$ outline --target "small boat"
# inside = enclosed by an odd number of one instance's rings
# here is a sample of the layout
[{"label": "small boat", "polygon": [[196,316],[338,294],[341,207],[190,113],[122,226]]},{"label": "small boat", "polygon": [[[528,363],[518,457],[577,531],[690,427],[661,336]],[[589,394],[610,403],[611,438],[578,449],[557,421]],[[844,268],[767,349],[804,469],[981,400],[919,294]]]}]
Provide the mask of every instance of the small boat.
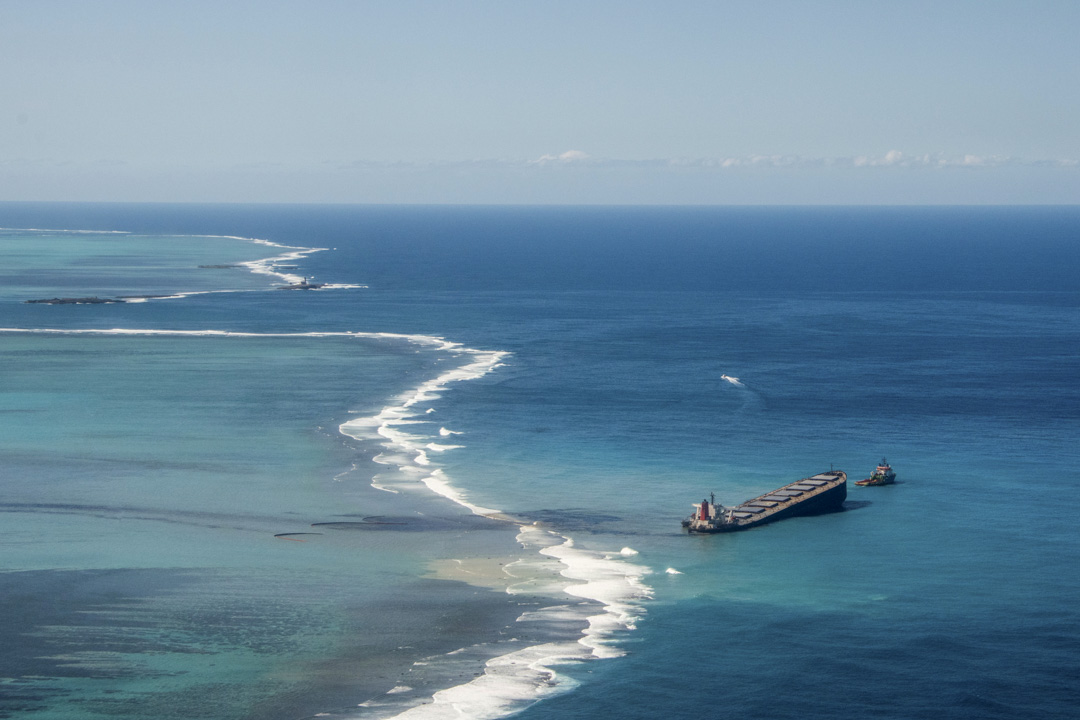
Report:
[{"label": "small boat", "polygon": [[875,486],[893,484],[895,481],[896,474],[883,456],[881,463],[876,468],[870,477],[856,482],[855,484],[859,486]]}]

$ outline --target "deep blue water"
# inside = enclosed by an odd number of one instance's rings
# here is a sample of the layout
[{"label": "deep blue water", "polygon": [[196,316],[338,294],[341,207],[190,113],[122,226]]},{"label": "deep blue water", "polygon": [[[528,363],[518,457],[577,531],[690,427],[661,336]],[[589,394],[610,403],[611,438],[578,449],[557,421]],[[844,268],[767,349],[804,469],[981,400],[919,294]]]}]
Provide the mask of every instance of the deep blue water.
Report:
[{"label": "deep blue water", "polygon": [[[156,328],[291,333],[358,332],[438,335],[476,349],[509,352],[501,368],[446,388],[433,415],[464,447],[433,458],[470,502],[544,523],[588,551],[636,550],[625,560],[652,570],[636,629],[615,635],[626,656],[557,668],[578,686],[522,710],[523,718],[678,717],[726,713],[755,718],[1061,718],[1073,716],[1080,697],[1080,543],[1071,509],[1080,499],[1073,476],[1080,457],[1080,208],[560,208],[15,205],[0,205],[0,226],[119,230],[148,234],[233,235],[328,249],[297,262],[319,281],[367,285],[361,289],[305,293],[243,292],[125,305],[40,306],[5,300],[3,326],[19,328]],[[83,363],[84,378],[103,390],[84,406],[117,436],[112,462],[139,426],[108,389],[138,382],[191,417],[211,418],[210,430],[185,438],[182,430],[150,434],[148,456],[193,464],[206,442],[224,437],[221,450],[193,475],[208,492],[178,510],[207,513],[219,495],[259,506],[267,517],[232,520],[280,531],[275,498],[310,515],[361,512],[371,468],[361,462],[348,487],[331,480],[357,460],[332,429],[352,412],[370,413],[451,358],[415,355],[393,344],[367,343],[359,366],[341,339],[285,354],[280,344],[234,350],[207,370],[212,352],[177,339],[127,339],[131,372],[110,379],[112,364]],[[9,501],[57,503],[58,487],[102,508],[119,491],[107,482],[74,490],[57,485],[89,461],[73,452],[49,460],[45,389],[73,394],[47,372],[79,367],[55,352],[109,354],[108,338],[64,335],[63,346],[17,333],[0,338],[11,359],[20,351],[48,359],[30,375],[5,377],[6,409],[35,413],[43,425],[8,421],[3,480]],[[847,511],[724,536],[687,537],[678,522],[705,493],[731,504],[833,465],[861,479],[884,454],[898,471],[897,486],[849,489]],[[328,639],[343,626],[361,638],[373,625],[343,621],[340,611],[359,586],[344,571],[354,547],[330,546],[316,567],[298,558],[289,573],[338,575],[318,608],[283,599],[283,608],[305,607],[297,640],[273,634],[274,653],[293,643],[304,664],[344,653]],[[372,549],[364,568],[388,597],[423,573],[423,557],[495,554],[483,530],[468,528],[416,546]],[[136,562],[107,541],[82,554],[75,539],[4,567],[122,569]],[[276,717],[267,680],[282,668],[254,661],[232,684],[250,693],[218,706],[217,717]],[[265,585],[284,571],[256,571],[263,545],[242,545],[232,573],[211,558],[218,538],[184,530],[176,538],[195,542],[190,565]],[[189,407],[153,381],[155,361],[173,373],[206,373],[217,401]],[[154,478],[181,478],[175,467],[123,490],[163,517],[178,504],[151,500]],[[138,713],[175,701],[179,691],[118,683],[122,692],[145,699]],[[22,524],[3,541],[7,559],[41,526],[35,518],[7,514]],[[306,483],[274,490],[272,466],[283,463]],[[324,711],[339,713],[349,693],[334,684]],[[264,485],[250,487],[239,467],[265,468]],[[459,636],[480,638],[482,623],[461,620]],[[331,671],[324,667],[299,677],[295,692]],[[23,482],[34,474],[55,480],[51,490]],[[70,425],[98,444],[87,418]],[[363,611],[398,618],[372,598]],[[192,675],[187,697],[207,682]],[[434,594],[448,609],[462,598]],[[246,429],[229,441],[238,416]],[[308,694],[298,708],[317,710]]]}]

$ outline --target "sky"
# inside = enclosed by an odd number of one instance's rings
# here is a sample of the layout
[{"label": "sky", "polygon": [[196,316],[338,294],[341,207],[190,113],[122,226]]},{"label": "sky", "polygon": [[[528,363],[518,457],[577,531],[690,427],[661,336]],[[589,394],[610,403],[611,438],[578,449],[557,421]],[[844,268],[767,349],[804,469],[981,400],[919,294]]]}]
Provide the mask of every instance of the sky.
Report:
[{"label": "sky", "polygon": [[0,200],[235,202],[605,204],[1080,204],[1080,1],[840,1],[510,1],[318,0],[296,1],[0,0]]}]

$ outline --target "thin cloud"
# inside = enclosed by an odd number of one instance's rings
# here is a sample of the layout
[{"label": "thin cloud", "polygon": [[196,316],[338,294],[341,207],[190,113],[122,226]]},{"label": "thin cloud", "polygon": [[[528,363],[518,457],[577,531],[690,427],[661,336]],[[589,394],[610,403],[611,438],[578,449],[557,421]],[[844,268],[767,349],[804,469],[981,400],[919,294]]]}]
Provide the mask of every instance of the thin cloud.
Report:
[{"label": "thin cloud", "polygon": [[557,155],[546,154],[531,162],[535,164],[563,163],[564,164],[584,161],[590,159],[590,155],[580,150],[569,150]]},{"label": "thin cloud", "polygon": [[[681,172],[703,171],[720,172],[780,170],[846,169],[854,171],[918,169],[960,169],[981,170],[1006,167],[1030,167],[1075,169],[1080,168],[1080,159],[1064,158],[1021,158],[997,155],[926,153],[916,154],[894,149],[879,155],[865,155],[826,157],[791,154],[757,154],[741,156],[657,158],[634,159],[597,157],[580,150],[570,150],[556,154],[546,154],[531,160],[501,158],[425,161],[379,161],[359,159],[345,162],[328,160],[321,164],[322,168],[350,172],[375,172],[382,171],[421,172],[433,170],[491,171],[521,169],[615,169]],[[0,166],[9,164],[0,159]]]},{"label": "thin cloud", "polygon": [[62,169],[84,172],[111,170],[172,169],[211,171],[249,171],[259,169],[282,172],[299,170],[359,172],[424,172],[432,170],[472,170],[476,171],[522,169],[617,169],[686,172],[694,171],[805,170],[830,168],[855,170],[946,169],[952,168],[976,170],[1010,167],[1080,169],[1080,158],[1026,158],[998,155],[927,153],[916,154],[893,149],[882,154],[826,157],[791,154],[757,154],[738,156],[654,158],[600,158],[581,150],[574,149],[529,160],[509,158],[486,158],[455,160],[328,160],[312,163],[252,162],[221,165],[159,162],[155,163],[134,163],[122,158],[102,158],[80,161],[47,157],[29,158],[24,156],[0,157],[0,170],[47,171]]},{"label": "thin cloud", "polygon": [[1067,158],[1049,159],[1034,159],[995,155],[927,153],[915,154],[893,149],[879,155],[865,155],[830,157],[808,156],[793,154],[761,154],[721,157],[632,159],[595,157],[580,151],[570,151],[557,155],[546,155],[527,163],[533,165],[581,165],[598,168],[653,168],[727,170],[750,169],[798,169],[837,168],[863,169],[870,168],[957,168],[980,169],[1004,167],[1050,167],[1071,168],[1080,167],[1080,160]]},{"label": "thin cloud", "polygon": [[[855,167],[928,167],[947,168],[951,167],[968,168],[991,168],[1009,166],[1023,167],[1046,166],[1073,167],[1079,164],[1075,159],[1034,159],[995,155],[978,155],[974,154],[948,155],[942,153],[910,155],[897,150],[892,150],[881,156],[858,156],[850,159],[850,164]],[[843,159],[838,159],[836,164],[841,165],[846,164]]]}]

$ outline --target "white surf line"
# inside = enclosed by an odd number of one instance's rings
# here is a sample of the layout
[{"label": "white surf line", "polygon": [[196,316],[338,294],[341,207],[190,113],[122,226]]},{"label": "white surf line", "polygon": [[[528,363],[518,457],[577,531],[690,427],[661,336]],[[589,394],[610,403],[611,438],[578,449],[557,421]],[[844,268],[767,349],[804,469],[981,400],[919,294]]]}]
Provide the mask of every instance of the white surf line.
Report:
[{"label": "white surf line", "polygon": [[[418,387],[399,396],[376,415],[349,420],[339,426],[339,431],[344,435],[360,440],[371,439],[372,433],[387,440],[383,445],[390,452],[381,454],[374,459],[381,464],[394,465],[406,476],[423,476],[418,478],[428,489],[468,509],[475,514],[487,517],[497,517],[503,515],[499,510],[483,507],[468,501],[462,492],[454,487],[442,468],[429,469],[432,463],[427,451],[442,452],[464,446],[436,444],[434,436],[422,436],[405,432],[400,426],[422,424],[428,421],[418,418],[429,413],[415,409],[419,405],[438,399],[451,383],[479,378],[502,366],[508,352],[478,350],[443,341],[441,349],[460,355],[473,356],[473,360],[422,383]],[[372,483],[377,489],[396,492],[376,478]]]},{"label": "white surf line", "polygon": [[187,297],[198,295],[219,294],[227,294],[247,292],[264,292],[264,290],[256,290],[252,289],[242,290],[223,289],[221,290],[185,291],[167,295],[127,296],[119,296],[114,299],[118,302],[134,304],[137,303],[144,303],[153,300],[158,300],[181,299]]},{"label": "white surf line", "polygon": [[[435,336],[347,331],[277,333],[212,330],[129,329],[125,328],[98,329],[0,328],[0,333],[88,335],[169,336],[265,338],[308,337],[347,337],[373,339],[395,339],[432,347],[438,350],[476,357],[472,362],[448,371],[397,398],[397,402],[384,408],[378,415],[346,421],[339,426],[339,432],[355,439],[367,439],[371,429],[386,440],[388,449],[405,453],[405,458],[400,466],[403,471],[415,474],[420,470],[424,476],[419,480],[431,491],[467,508],[475,514],[490,517],[501,515],[500,511],[479,506],[468,501],[458,489],[453,486],[441,468],[429,469],[428,451],[441,452],[462,447],[434,443],[435,437],[424,438],[399,431],[398,426],[422,422],[411,419],[417,414],[411,410],[416,404],[433,400],[452,382],[479,378],[498,367],[509,352],[478,350]],[[373,487],[394,492],[374,481]]]},{"label": "white surf line", "polygon": [[[414,706],[392,717],[410,720],[493,719],[512,714],[555,692],[571,689],[572,681],[559,675],[552,666],[573,662],[618,657],[625,653],[613,645],[620,631],[634,630],[636,620],[644,611],[639,603],[653,594],[643,579],[652,569],[626,561],[638,553],[628,547],[612,553],[578,549],[571,538],[529,524],[522,527],[517,538],[526,551],[553,558],[561,569],[543,584],[552,592],[563,593],[600,604],[600,613],[587,608],[559,606],[523,614],[518,621],[552,621],[569,616],[584,626],[579,639],[536,645],[492,658],[485,664],[484,673],[466,683],[435,692],[428,703]],[[403,394],[376,415],[357,418],[340,425],[340,432],[356,439],[384,438],[385,452],[375,458],[376,462],[396,466],[403,478],[419,479],[427,488],[478,515],[513,521],[501,511],[472,503],[453,484],[442,468],[433,466],[428,451],[436,448],[435,437],[407,432],[401,426],[429,424],[430,402],[438,399],[452,382],[479,378],[501,366],[508,353],[447,346],[451,350],[475,355],[473,361],[444,373]],[[398,491],[374,479],[373,487],[391,492]],[[529,581],[522,581],[523,592],[537,592]],[[439,437],[461,434],[439,427]],[[517,594],[512,585],[506,592]]]},{"label": "white surf line", "polygon": [[578,642],[591,650],[592,655],[597,658],[621,657],[625,652],[610,645],[617,631],[636,629],[636,621],[644,610],[635,601],[650,597],[653,591],[643,581],[644,576],[651,573],[651,569],[616,558],[638,555],[636,551],[626,547],[616,553],[604,553],[576,548],[572,537],[560,536],[564,541],[561,545],[544,548],[539,553],[556,558],[567,567],[561,574],[566,577],[583,583],[568,586],[565,591],[569,594],[598,602],[603,606],[604,613],[588,617],[589,624]]},{"label": "white surf line", "polygon": [[375,416],[349,420],[339,425],[339,432],[355,439],[367,439],[373,427],[377,435],[386,439],[388,449],[404,453],[408,458],[401,469],[407,472],[424,471],[421,480],[430,490],[480,515],[489,517],[500,515],[500,511],[479,506],[469,502],[450,482],[440,467],[429,471],[428,451],[440,452],[459,447],[434,443],[436,439],[411,435],[399,429],[401,425],[415,424],[423,421],[413,419],[418,413],[411,409],[418,404],[437,399],[450,383],[479,378],[501,366],[508,352],[478,350],[435,336],[347,331],[277,333],[213,330],[128,329],[124,328],[99,329],[0,328],[0,333],[87,335],[176,336],[277,338],[292,337],[348,337],[374,339],[396,339],[432,347],[438,350],[474,357],[473,361],[443,373],[399,397]]},{"label": "white surf line", "polygon": [[[236,263],[237,267],[244,267],[254,274],[270,276],[287,285],[299,284],[305,280],[305,276],[284,272],[279,268],[275,268],[277,264],[295,262],[315,253],[327,251],[330,248],[293,246],[277,243],[266,239],[229,235],[180,235],[179,237],[192,237],[232,239],[284,250],[287,251],[271,257]],[[335,283],[328,283],[319,288],[314,288],[310,290],[363,289],[369,287],[361,284]],[[181,297],[186,295],[200,293],[187,293],[167,297]],[[209,292],[234,292],[226,290]]]},{"label": "white surf line", "polygon": [[[290,246],[259,238],[230,235],[198,234],[147,234],[148,237],[210,238],[236,240],[284,250],[287,251],[271,257],[235,263],[235,267],[244,267],[254,274],[270,276],[287,285],[298,284],[305,280],[304,276],[285,272],[273,266],[278,264],[298,261],[314,253],[328,251],[329,248]],[[81,234],[101,234],[134,235],[140,234],[129,231],[42,229],[36,228],[8,228],[0,227],[0,231]],[[246,292],[242,290],[218,290],[181,292],[164,295],[139,298],[117,298],[119,302],[134,303],[145,302],[152,300],[178,299],[195,295],[219,293]],[[311,288],[315,290],[366,289],[368,285],[344,283],[326,283],[320,288]]]},{"label": "white surf line", "polygon": [[[272,276],[287,284],[297,284],[305,280],[305,276],[282,272],[280,268],[274,268],[276,264],[298,261],[313,253],[328,251],[330,248],[323,248],[296,246],[290,246],[263,239],[238,236],[220,235],[194,235],[190,237],[208,237],[240,240],[253,243],[281,249],[288,251],[273,257],[238,263],[236,265],[248,268],[252,273]],[[351,289],[366,289],[368,285],[343,283],[326,283],[320,288],[312,288],[313,291],[322,290]]]},{"label": "white surf line", "polygon": [[134,234],[129,231],[105,230],[81,230],[59,229],[33,228],[0,227],[0,231],[23,232],[37,232],[46,233],[69,234]]},{"label": "white surf line", "polygon": [[286,273],[274,268],[274,264],[296,261],[318,252],[326,251],[330,248],[312,248],[296,246],[289,246],[258,238],[246,238],[235,236],[200,236],[204,237],[219,237],[243,240],[271,247],[282,249],[288,251],[279,255],[258,260],[238,263],[239,266],[247,267],[252,273],[275,277],[287,284],[296,284],[305,280],[304,276]]},{"label": "white surf line", "polygon": [[744,387],[744,383],[742,383],[738,377],[735,377],[724,374],[721,374],[721,379],[726,381],[736,386]]},{"label": "white surf line", "polygon": [[[518,621],[540,621],[569,616],[582,621],[585,626],[579,639],[531,646],[488,660],[483,674],[467,683],[435,692],[430,703],[415,706],[394,717],[411,719],[502,718],[557,692],[572,689],[572,681],[559,675],[551,666],[571,662],[618,657],[626,653],[611,645],[620,631],[633,630],[637,619],[644,611],[639,602],[652,596],[650,587],[642,580],[652,569],[626,561],[637,554],[631,547],[608,553],[577,548],[571,538],[532,525],[522,526],[517,538],[525,550],[555,559],[562,567],[559,580],[547,581],[555,590],[601,604],[602,612],[580,617],[581,607],[555,606],[523,614]],[[267,337],[347,337],[402,340],[472,357],[473,361],[452,369],[403,394],[375,416],[357,418],[339,425],[340,433],[356,439],[371,439],[373,433],[387,440],[388,464],[396,464],[403,472],[425,476],[419,479],[428,489],[482,516],[509,520],[501,511],[472,504],[450,481],[441,467],[431,468],[427,452],[435,438],[417,436],[399,430],[397,426],[426,423],[427,402],[438,399],[452,382],[480,378],[502,365],[509,352],[478,350],[435,336],[345,331],[281,333],[262,333],[215,330],[114,329],[36,329],[0,328],[0,333],[79,335],[125,335],[262,338]],[[525,588],[523,592],[536,592],[535,588]],[[515,595],[513,586],[506,591]],[[422,404],[425,410],[413,409]]]},{"label": "white surf line", "polygon": [[349,337],[375,339],[398,339],[419,344],[433,346],[439,349],[449,350],[462,347],[459,343],[448,341],[441,337],[424,335],[377,332],[343,331],[320,331],[275,333],[213,330],[143,329],[138,328],[80,329],[36,328],[0,328],[0,333],[93,335],[146,335],[179,336],[275,338],[294,337]]},{"label": "white surf line", "polygon": [[[623,656],[624,652],[611,644],[620,630],[632,630],[643,611],[640,601],[651,596],[651,591],[641,579],[651,570],[614,558],[627,553],[607,553],[578,549],[571,538],[532,525],[523,527],[518,537],[523,547],[555,559],[563,569],[558,573],[563,579],[555,588],[567,594],[600,603],[603,612],[585,616],[581,606],[556,605],[522,613],[517,622],[582,620],[586,626],[579,639],[531,645],[493,658],[485,663],[484,672],[468,682],[435,692],[429,703],[414,706],[392,716],[396,720],[495,720],[520,711],[552,695],[572,690],[577,683],[555,671],[558,665]],[[537,588],[536,583],[551,583],[543,579],[544,571],[534,570],[521,583],[521,593],[533,594],[546,591]],[[564,587],[565,579],[574,581]],[[507,592],[518,593],[513,586]]]}]

